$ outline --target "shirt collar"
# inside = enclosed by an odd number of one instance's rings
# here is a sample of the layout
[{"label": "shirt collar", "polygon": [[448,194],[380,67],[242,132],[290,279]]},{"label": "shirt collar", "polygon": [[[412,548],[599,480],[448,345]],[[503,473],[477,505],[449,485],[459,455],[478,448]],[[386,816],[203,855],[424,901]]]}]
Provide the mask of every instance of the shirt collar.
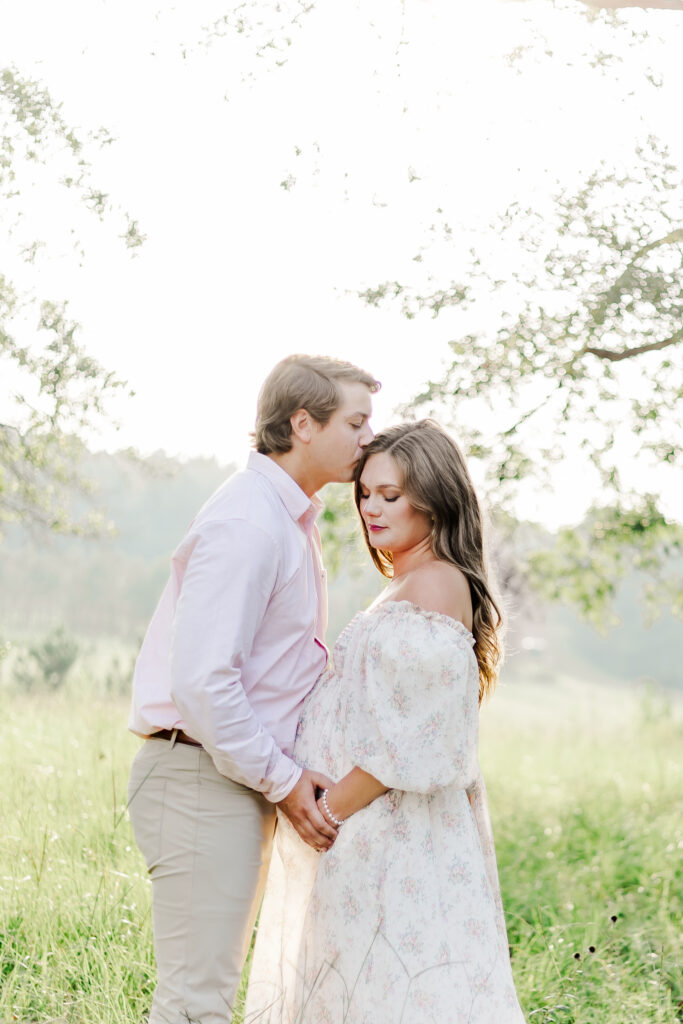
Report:
[{"label": "shirt collar", "polygon": [[316,494],[310,499],[292,477],[272,459],[258,452],[250,451],[247,463],[247,469],[257,472],[267,478],[276,491],[291,518],[302,526],[308,534],[324,506]]}]

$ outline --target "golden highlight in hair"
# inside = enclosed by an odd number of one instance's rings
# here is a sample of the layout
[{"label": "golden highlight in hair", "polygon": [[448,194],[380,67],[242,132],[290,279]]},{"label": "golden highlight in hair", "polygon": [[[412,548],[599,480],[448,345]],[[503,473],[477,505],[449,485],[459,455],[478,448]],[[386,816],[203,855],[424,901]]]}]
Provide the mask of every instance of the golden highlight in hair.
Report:
[{"label": "golden highlight in hair", "polygon": [[340,404],[341,394],[339,385],[345,383],[363,383],[372,394],[380,390],[380,383],[363,370],[347,362],[323,356],[291,355],[277,363],[264,382],[258,396],[256,424],[252,435],[254,448],[262,454],[282,454],[292,449],[291,417],[300,409],[305,409],[318,424],[325,425]]}]

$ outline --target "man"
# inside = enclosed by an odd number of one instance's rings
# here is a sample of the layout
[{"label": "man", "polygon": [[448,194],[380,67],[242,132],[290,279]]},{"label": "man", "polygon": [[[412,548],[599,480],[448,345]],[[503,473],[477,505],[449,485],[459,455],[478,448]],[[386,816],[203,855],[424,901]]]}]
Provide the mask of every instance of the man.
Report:
[{"label": "man", "polygon": [[315,493],[329,481],[350,481],[363,448],[371,440],[371,396],[380,386],[371,376],[351,364],[322,357],[291,356],[276,365],[260,391],[253,447],[246,470],[231,477],[204,505],[172,558],[172,573],[147,632],[136,666],[130,729],[147,740],[135,759],[128,790],[131,822],[152,878],[153,923],[158,977],[149,1023],[154,1024],[225,1024],[229,1021],[267,870],[278,804],[305,841],[318,850],[328,849],[337,835],[315,806],[315,787],[329,784],[325,777],[299,768],[290,758],[301,703],[325,665],[326,593],[316,518],[322,506]]}]

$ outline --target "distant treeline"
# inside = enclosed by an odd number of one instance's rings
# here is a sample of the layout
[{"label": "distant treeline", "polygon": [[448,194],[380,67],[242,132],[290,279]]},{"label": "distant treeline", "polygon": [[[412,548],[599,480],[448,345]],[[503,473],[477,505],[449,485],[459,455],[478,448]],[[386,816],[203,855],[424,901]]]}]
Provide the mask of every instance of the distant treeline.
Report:
[{"label": "distant treeline", "polygon": [[122,636],[128,639],[143,632],[167,576],[170,556],[201,504],[234,469],[220,466],[211,459],[176,460],[159,453],[143,459],[125,454],[96,453],[89,457],[83,468],[86,476],[96,485],[91,505],[102,510],[112,525],[111,535],[96,538],[33,536],[16,528],[8,533],[0,548],[0,629],[6,634],[18,630],[32,632],[60,623],[81,634]]},{"label": "distant treeline", "polygon": [[[141,638],[169,573],[170,556],[200,506],[233,470],[208,459],[175,460],[159,453],[143,460],[125,454],[100,453],[91,455],[84,470],[96,484],[94,503],[116,527],[111,537],[96,539],[32,536],[14,528],[0,544],[0,640],[43,636],[53,627],[62,626],[81,637],[117,637],[132,643]],[[649,629],[644,628],[638,597],[641,582],[634,577],[627,578],[615,605],[623,624],[602,634],[578,621],[574,612],[558,605],[543,605],[531,595],[513,617],[508,646],[512,653],[506,671],[511,675],[530,675],[542,682],[560,674],[630,683],[649,677],[669,687],[682,686],[679,651],[681,623],[665,615]],[[349,618],[379,592],[383,582],[369,562],[357,572],[343,572],[330,584],[330,619],[328,639],[332,641]]]}]

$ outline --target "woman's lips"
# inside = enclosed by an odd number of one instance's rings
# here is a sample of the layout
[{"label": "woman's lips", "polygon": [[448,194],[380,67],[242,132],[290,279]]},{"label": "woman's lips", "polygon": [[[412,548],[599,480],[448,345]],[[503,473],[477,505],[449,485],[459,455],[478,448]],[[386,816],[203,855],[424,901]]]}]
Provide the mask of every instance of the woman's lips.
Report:
[{"label": "woman's lips", "polygon": [[371,525],[367,528],[372,532],[378,532],[383,530],[387,528],[381,526],[375,525]]}]

